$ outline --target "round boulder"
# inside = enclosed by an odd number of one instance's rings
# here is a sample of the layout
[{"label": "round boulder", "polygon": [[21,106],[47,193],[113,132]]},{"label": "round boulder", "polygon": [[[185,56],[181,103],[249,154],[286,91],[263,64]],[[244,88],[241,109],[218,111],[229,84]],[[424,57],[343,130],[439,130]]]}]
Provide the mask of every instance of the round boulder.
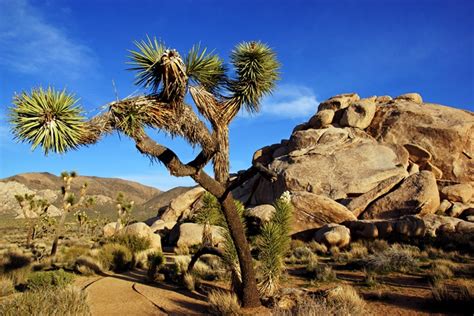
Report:
[{"label": "round boulder", "polygon": [[350,234],[350,230],[346,227],[342,225],[336,224],[327,224],[322,227],[316,231],[313,239],[319,243],[323,243],[329,247],[335,247],[342,248],[349,245],[351,237]]}]

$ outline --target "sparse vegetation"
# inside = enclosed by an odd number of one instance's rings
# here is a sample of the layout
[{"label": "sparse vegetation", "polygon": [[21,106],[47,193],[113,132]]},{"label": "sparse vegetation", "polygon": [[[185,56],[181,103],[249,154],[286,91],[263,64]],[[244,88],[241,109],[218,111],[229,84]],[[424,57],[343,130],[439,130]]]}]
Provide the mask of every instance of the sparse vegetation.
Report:
[{"label": "sparse vegetation", "polygon": [[405,245],[395,244],[381,252],[372,254],[366,258],[366,268],[379,273],[400,272],[412,272],[418,269],[418,262],[417,257],[419,254],[419,249],[415,247]]},{"label": "sparse vegetation", "polygon": [[314,262],[314,261],[309,263],[306,269],[310,278],[315,281],[320,282],[328,282],[336,280],[336,274],[330,266],[326,264],[322,263]]},{"label": "sparse vegetation", "polygon": [[469,312],[473,311],[474,305],[474,285],[463,281],[459,281],[455,284],[449,284],[441,282],[435,284],[432,288],[432,295],[434,300],[440,305],[447,307],[451,310],[463,310]]},{"label": "sparse vegetation", "polygon": [[0,315],[11,316],[26,315],[39,316],[43,315],[60,316],[66,315],[71,316],[81,316],[90,315],[90,310],[88,305],[86,292],[76,288],[68,286],[69,287],[51,288],[45,289],[38,291],[27,291],[21,294],[13,296],[4,300],[0,306]]},{"label": "sparse vegetation", "polygon": [[150,248],[151,242],[148,238],[135,235],[127,234],[118,234],[114,236],[109,240],[110,243],[114,243],[122,245],[126,247],[134,254],[136,254],[142,251],[146,250]]},{"label": "sparse vegetation", "polygon": [[0,297],[6,296],[15,292],[15,290],[13,282],[11,279],[1,276],[0,277]]}]

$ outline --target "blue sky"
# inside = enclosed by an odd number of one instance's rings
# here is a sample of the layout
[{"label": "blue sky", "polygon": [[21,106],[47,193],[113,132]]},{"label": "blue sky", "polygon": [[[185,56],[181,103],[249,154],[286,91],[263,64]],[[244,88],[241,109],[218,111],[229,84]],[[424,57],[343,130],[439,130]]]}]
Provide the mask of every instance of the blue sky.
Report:
[{"label": "blue sky", "polygon": [[[27,144],[19,144],[13,141],[6,118],[13,94],[36,86],[49,84],[75,92],[89,116],[95,114],[99,107],[116,98],[112,80],[121,98],[140,91],[133,85],[134,73],[126,71],[127,49],[133,49],[133,41],[145,38],[147,34],[161,39],[184,54],[198,41],[227,59],[234,45],[244,40],[260,40],[267,43],[275,50],[282,65],[280,81],[274,95],[263,100],[263,111],[257,116],[240,115],[231,125],[231,169],[235,171],[249,167],[254,150],[289,137],[294,126],[308,119],[316,110],[319,102],[339,93],[356,92],[363,97],[388,94],[394,96],[409,92],[419,92],[426,101],[474,110],[474,1],[447,0],[443,1],[292,1],[118,1],[0,0],[0,178],[24,172],[45,171],[57,174],[64,170],[77,170],[80,174],[131,179],[163,189],[194,184],[191,179],[170,177],[163,166],[150,164],[149,160],[138,153],[133,144],[124,136],[112,135],[95,145],[62,155],[43,156],[40,150],[32,152]],[[156,133],[154,138],[174,149],[185,161],[197,154],[182,141]]]}]

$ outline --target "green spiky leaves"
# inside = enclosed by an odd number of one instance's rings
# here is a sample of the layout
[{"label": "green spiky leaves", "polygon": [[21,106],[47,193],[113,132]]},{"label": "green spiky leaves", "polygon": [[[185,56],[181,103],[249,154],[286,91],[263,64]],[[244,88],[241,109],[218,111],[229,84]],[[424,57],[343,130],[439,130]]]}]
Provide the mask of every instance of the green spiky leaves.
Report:
[{"label": "green spiky leaves", "polygon": [[164,101],[173,101],[177,99],[183,99],[188,78],[186,72],[186,67],[179,53],[175,50],[167,49],[164,44],[160,42],[155,38],[152,40],[147,36],[147,40],[138,41],[134,42],[138,50],[134,51],[130,51],[131,55],[129,64],[134,66],[128,70],[137,71],[135,84],[151,89],[153,93],[159,92]]},{"label": "green spiky leaves", "polygon": [[236,46],[231,55],[231,59],[236,71],[237,78],[229,83],[229,89],[233,94],[233,100],[240,106],[245,106],[246,110],[250,112],[258,112],[260,109],[260,101],[263,96],[271,93],[279,76],[278,72],[280,65],[273,50],[266,45],[260,42],[244,42]]},{"label": "green spiky leaves", "polygon": [[198,44],[193,46],[189,52],[185,61],[187,76],[188,74],[189,79],[202,86],[207,90],[214,93],[221,86],[226,82],[226,74],[225,76],[226,69],[221,58],[212,52],[208,53],[206,48],[201,49],[200,44]]},{"label": "green spiky leaves", "polygon": [[75,149],[80,143],[81,136],[84,123],[83,117],[81,116],[82,110],[77,104],[77,100],[73,95],[66,92],[66,90],[58,91],[51,87],[44,89],[40,87],[29,92],[23,92],[14,96],[13,103],[10,113],[10,121],[13,126],[12,131],[17,139],[31,144],[33,150],[40,145],[43,149],[46,155],[50,152],[63,153],[71,149]]},{"label": "green spiky leaves", "polygon": [[161,58],[166,49],[165,45],[154,38],[153,41],[147,36],[147,40],[137,41],[133,42],[138,47],[136,51],[131,50],[130,60],[129,64],[134,65],[129,70],[137,71],[136,76],[135,84],[144,86],[146,88],[150,88],[155,92],[157,92],[161,83],[162,75]]}]

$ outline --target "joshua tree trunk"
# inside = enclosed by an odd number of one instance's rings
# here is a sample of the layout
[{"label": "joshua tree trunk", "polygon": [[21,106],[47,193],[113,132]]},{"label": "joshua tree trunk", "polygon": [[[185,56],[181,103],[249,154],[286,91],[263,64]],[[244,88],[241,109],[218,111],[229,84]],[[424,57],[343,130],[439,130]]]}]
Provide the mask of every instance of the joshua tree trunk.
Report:
[{"label": "joshua tree trunk", "polygon": [[213,159],[215,179],[221,183],[225,185],[229,178],[229,131],[227,126],[216,126],[216,137],[219,147]]},{"label": "joshua tree trunk", "polygon": [[51,252],[51,254],[50,254],[53,259],[55,258],[57,252],[59,241],[59,239],[63,233],[65,223],[67,214],[67,210],[64,210],[63,214],[62,214],[55,233],[55,237],[53,241]]}]

